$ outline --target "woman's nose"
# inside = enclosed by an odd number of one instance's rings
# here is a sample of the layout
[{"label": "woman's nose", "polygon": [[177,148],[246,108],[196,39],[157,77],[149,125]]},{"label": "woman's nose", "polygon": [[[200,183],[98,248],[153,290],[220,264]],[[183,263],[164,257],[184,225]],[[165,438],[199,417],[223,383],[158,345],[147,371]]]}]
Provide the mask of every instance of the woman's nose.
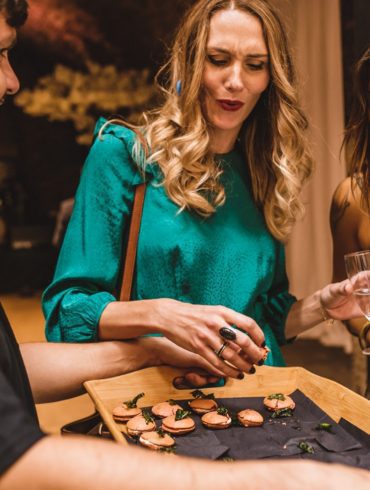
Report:
[{"label": "woman's nose", "polygon": [[233,65],[230,69],[225,85],[225,87],[229,90],[235,91],[239,91],[243,89],[242,71],[241,67],[238,65]]}]

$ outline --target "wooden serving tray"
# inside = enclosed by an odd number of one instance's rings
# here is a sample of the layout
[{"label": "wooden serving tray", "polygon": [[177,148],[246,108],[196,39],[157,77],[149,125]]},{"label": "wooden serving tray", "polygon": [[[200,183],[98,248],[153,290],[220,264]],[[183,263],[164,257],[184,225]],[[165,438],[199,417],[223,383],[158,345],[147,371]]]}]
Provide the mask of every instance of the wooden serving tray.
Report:
[{"label": "wooden serving tray", "polygon": [[[335,382],[319,376],[299,367],[282,368],[262,366],[258,367],[254,375],[247,376],[242,380],[228,379],[226,385],[221,387],[202,389],[205,393],[214,393],[216,398],[221,398],[266,396],[275,392],[289,394],[298,389],[314,402],[324,411],[337,422],[342,417],[370,435],[370,401]],[[115,407],[124,401],[132,398],[140,392],[144,392],[146,397],[139,401],[139,406],[150,406],[168,399],[191,399],[191,390],[176,389],[172,384],[174,377],[183,375],[183,370],[171,367],[164,366],[160,367],[149,368],[109,379],[86,381],[84,385],[106,425],[116,441],[128,445],[127,441],[122,433],[126,433],[126,425],[113,421],[112,412]]]}]

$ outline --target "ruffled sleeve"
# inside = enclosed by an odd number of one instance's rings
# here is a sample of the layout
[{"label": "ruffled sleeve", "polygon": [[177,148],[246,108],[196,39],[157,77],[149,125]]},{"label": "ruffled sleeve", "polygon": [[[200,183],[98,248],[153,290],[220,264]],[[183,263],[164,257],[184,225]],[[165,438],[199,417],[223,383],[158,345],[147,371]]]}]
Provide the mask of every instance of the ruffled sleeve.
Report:
[{"label": "ruffled sleeve", "polygon": [[109,303],[115,301],[121,275],[123,244],[134,195],[135,186],[143,181],[144,173],[140,171],[130,155],[136,136],[131,130],[119,125],[111,124],[106,125],[105,119],[100,119],[95,130],[95,139],[84,166],[76,196],[74,208],[62,246],[53,280],[43,294],[43,308],[46,319],[46,336],[49,341],[84,342],[97,340],[97,328],[101,314]]},{"label": "ruffled sleeve", "polygon": [[285,336],[285,325],[287,316],[291,307],[297,300],[294,296],[289,293],[289,282],[286,274],[285,261],[285,253],[283,244],[278,244],[277,251],[276,270],[274,282],[268,294],[265,298],[264,305],[264,313],[267,324],[269,325],[279,345],[283,345],[287,343],[287,340]]}]

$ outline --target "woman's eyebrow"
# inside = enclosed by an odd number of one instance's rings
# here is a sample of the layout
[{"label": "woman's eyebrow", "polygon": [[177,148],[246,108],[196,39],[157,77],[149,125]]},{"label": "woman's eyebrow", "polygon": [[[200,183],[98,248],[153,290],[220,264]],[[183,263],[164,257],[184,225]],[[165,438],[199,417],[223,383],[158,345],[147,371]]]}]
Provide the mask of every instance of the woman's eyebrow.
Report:
[{"label": "woman's eyebrow", "polygon": [[[208,46],[207,49],[208,51],[212,51],[217,52],[221,54],[230,54],[230,51],[227,50],[223,48],[215,46]],[[269,57],[268,53],[249,53],[245,55],[247,56],[245,57],[252,58],[267,58]]]},{"label": "woman's eyebrow", "polygon": [[246,55],[248,58],[269,58],[269,55],[266,53],[255,53]]}]

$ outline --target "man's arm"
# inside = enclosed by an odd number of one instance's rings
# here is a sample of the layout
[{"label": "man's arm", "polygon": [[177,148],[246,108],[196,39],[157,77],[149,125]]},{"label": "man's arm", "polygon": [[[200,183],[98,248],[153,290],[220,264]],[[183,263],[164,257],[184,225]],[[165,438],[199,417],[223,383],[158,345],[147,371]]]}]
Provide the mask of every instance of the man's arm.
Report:
[{"label": "man's arm", "polygon": [[53,488],[53,490],[70,490],[78,488],[87,488],[91,490],[113,490],[168,489],[201,490],[208,488],[215,490],[233,489],[254,490],[264,490],[270,487],[276,487],[276,483],[285,490],[310,490],[315,489],[338,490],[338,488],[354,488],[358,490],[368,490],[370,483],[370,473],[366,471],[334,464],[327,464],[305,461],[257,461],[228,463],[224,462],[208,462],[168,455],[153,454],[147,450],[119,445],[108,441],[96,440],[92,438],[48,436],[38,442],[9,469],[0,479],[0,490],[39,490]]},{"label": "man's arm", "polygon": [[177,346],[166,338],[148,337],[125,341],[114,341],[83,344],[43,343],[27,343],[19,345],[29,378],[35,402],[41,404],[80,395],[83,391],[82,383],[87,380],[107,378],[127,373],[147,367],[163,364],[167,364],[179,367],[200,368],[212,372],[211,366],[199,356]]}]

